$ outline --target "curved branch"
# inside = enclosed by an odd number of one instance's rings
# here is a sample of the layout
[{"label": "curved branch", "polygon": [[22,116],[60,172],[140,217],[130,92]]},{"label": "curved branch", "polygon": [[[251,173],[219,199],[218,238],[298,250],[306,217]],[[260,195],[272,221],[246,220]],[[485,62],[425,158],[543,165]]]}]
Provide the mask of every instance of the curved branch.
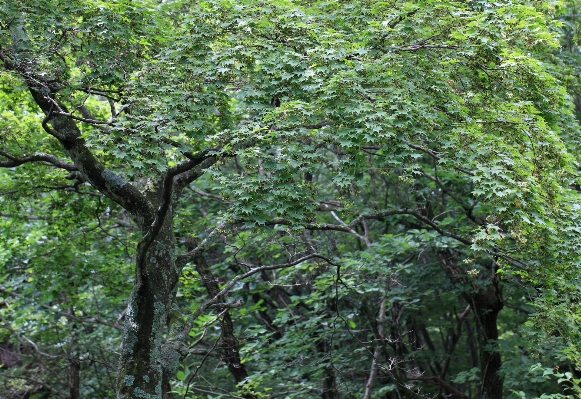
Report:
[{"label": "curved branch", "polygon": [[168,212],[172,203],[172,197],[175,177],[180,174],[184,173],[201,166],[201,172],[217,161],[215,160],[207,165],[203,165],[205,161],[213,157],[207,156],[215,149],[207,149],[194,155],[187,161],[170,168],[165,174],[163,181],[162,193],[161,198],[161,203],[156,213],[152,223],[146,234],[143,237],[138,245],[140,252],[145,253],[160,231],[162,227]]},{"label": "curved branch", "polygon": [[[21,67],[25,63],[18,59],[19,49],[17,48],[12,51],[11,58],[0,53],[0,58],[3,62],[3,69],[10,70],[20,75],[25,82],[35,102],[46,115],[41,124],[47,133],[58,139],[78,170],[83,176],[85,180],[92,184],[96,189],[120,205],[141,220],[145,225],[153,219],[154,212],[150,203],[143,193],[120,176],[101,164],[85,143],[80,130],[65,105],[59,102],[55,96],[62,84],[58,81],[42,79],[42,71],[33,76],[28,68]],[[22,37],[22,42],[30,41],[21,25],[14,28],[17,34]]]},{"label": "curved branch", "polygon": [[176,266],[179,268],[183,267],[189,260],[198,255],[201,251],[205,249],[207,245],[208,245],[215,235],[221,232],[223,227],[225,227],[227,223],[223,222],[217,225],[195,248],[181,255],[177,256],[176,261]]},{"label": "curved branch", "polygon": [[[312,223],[304,225],[306,229],[315,230],[330,230],[351,233],[354,227],[362,223],[366,220],[381,219],[385,217],[397,215],[410,215],[421,221],[435,230],[441,235],[453,238],[466,245],[473,245],[472,241],[464,238],[456,234],[446,231],[439,227],[436,223],[424,216],[417,210],[405,208],[401,209],[363,214],[359,215],[348,224],[342,225],[319,223]],[[268,225],[274,225],[278,224],[283,225],[291,225],[290,221],[286,219],[273,219],[265,223]]]},{"label": "curved branch", "polygon": [[181,192],[183,189],[185,187],[196,180],[204,174],[205,170],[217,163],[219,159],[216,155],[209,156],[194,167],[187,171],[176,176],[175,175],[176,191],[177,193]]},{"label": "curved branch", "polygon": [[0,155],[9,159],[5,161],[0,161],[0,167],[14,167],[30,162],[45,162],[57,167],[63,169],[70,171],[78,171],[78,168],[73,164],[60,159],[54,155],[42,152],[37,152],[30,155],[26,155],[19,157],[0,150]]},{"label": "curved branch", "polygon": [[434,376],[430,377],[424,377],[408,378],[409,380],[422,381],[432,381],[446,389],[454,395],[463,398],[470,398],[467,395],[455,388],[445,381],[438,377]]},{"label": "curved branch", "polygon": [[205,170],[213,165],[221,159],[230,158],[237,155],[237,151],[243,149],[251,147],[257,143],[257,138],[250,138],[241,142],[234,144],[230,148],[224,147],[216,147],[210,148],[195,154],[184,152],[183,155],[190,159],[182,164],[188,165],[188,161],[193,167],[186,168],[186,171],[176,176],[175,181],[177,187],[176,191],[180,192],[183,188],[197,179],[205,172]]},{"label": "curved branch", "polygon": [[423,216],[416,211],[408,213],[415,217],[431,227],[435,230],[441,235],[453,238],[462,243],[469,246],[473,244],[473,242],[460,236],[442,229],[433,221]]},{"label": "curved branch", "polygon": [[113,124],[111,122],[103,121],[81,117],[78,117],[70,113],[64,112],[54,112],[53,115],[63,116],[79,121],[84,122],[89,124],[104,125],[109,125]]},{"label": "curved branch", "polygon": [[[56,100],[42,94],[32,86],[30,90],[37,104],[47,114],[42,123],[44,130],[59,140],[61,144],[72,159],[77,169],[82,175],[84,179],[90,183],[99,191],[145,222],[153,219],[154,212],[150,203],[139,190],[120,176],[100,163],[87,146],[81,137],[81,133],[74,121],[67,116],[55,115],[54,110]],[[59,108],[66,110],[64,106],[59,104]],[[48,125],[50,121],[52,128]]]},{"label": "curved branch", "polygon": [[0,377],[7,378],[7,379],[24,380],[35,384],[40,385],[45,388],[51,392],[55,395],[62,398],[69,398],[64,393],[45,382],[41,380],[36,379],[21,375],[16,376],[5,372],[0,374]]}]

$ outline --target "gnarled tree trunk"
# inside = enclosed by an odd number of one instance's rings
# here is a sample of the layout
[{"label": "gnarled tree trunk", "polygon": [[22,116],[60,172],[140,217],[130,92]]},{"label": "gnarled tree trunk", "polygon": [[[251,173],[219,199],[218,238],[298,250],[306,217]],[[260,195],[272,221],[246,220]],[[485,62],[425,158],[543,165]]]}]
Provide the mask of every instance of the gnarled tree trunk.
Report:
[{"label": "gnarled tree trunk", "polygon": [[167,331],[168,317],[175,297],[179,275],[175,265],[174,240],[171,218],[167,217],[165,222],[158,235],[146,249],[142,244],[138,248],[135,285],[131,294],[126,315],[123,342],[117,384],[118,398],[162,398],[169,389],[169,380],[175,372],[179,363],[180,356],[178,351],[167,345],[163,345],[163,334]]}]

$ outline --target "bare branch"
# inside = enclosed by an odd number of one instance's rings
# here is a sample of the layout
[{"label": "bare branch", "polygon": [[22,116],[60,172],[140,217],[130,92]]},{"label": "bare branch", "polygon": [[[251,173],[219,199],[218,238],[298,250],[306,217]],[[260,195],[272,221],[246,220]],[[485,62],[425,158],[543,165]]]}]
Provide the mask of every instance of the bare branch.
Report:
[{"label": "bare branch", "polygon": [[[256,138],[250,138],[235,144],[228,148],[224,147],[220,148],[216,147],[207,149],[197,154],[183,153],[193,164],[193,167],[187,167],[185,172],[177,175],[175,180],[176,186],[176,191],[180,191],[186,186],[202,176],[206,169],[212,166],[221,159],[231,158],[237,156],[237,151],[243,149],[251,147],[256,144],[257,140]],[[203,160],[199,162],[201,154],[203,156]],[[191,165],[186,160],[185,165]]]},{"label": "bare branch", "polygon": [[442,369],[439,376],[440,379],[443,380],[449,368],[452,356],[461,335],[461,327],[465,319],[469,313],[471,309],[471,305],[469,303],[460,316],[456,316],[457,320],[456,330],[452,332],[451,342],[449,347],[447,348],[446,353],[447,356]]},{"label": "bare branch", "polygon": [[424,381],[432,381],[440,385],[456,396],[460,396],[459,397],[468,399],[470,397],[468,396],[452,386],[450,384],[443,380],[438,377],[432,376],[434,377],[424,377],[408,378],[409,380]]},{"label": "bare branch", "polygon": [[60,391],[43,381],[25,376],[21,375],[16,376],[5,372],[1,372],[3,373],[0,373],[0,377],[11,379],[20,379],[28,381],[42,386],[47,389],[55,395],[62,398],[68,398],[69,396]]},{"label": "bare branch", "polygon": [[434,160],[439,160],[440,158],[439,154],[436,152],[428,148],[406,141],[406,145],[411,148],[424,152],[431,156]]},{"label": "bare branch", "polygon": [[[458,235],[442,229],[436,223],[424,216],[417,210],[414,210],[405,208],[394,210],[362,214],[352,220],[349,224],[343,225],[316,223],[305,224],[304,227],[311,230],[329,230],[347,232],[351,234],[354,227],[362,223],[366,220],[381,219],[389,216],[400,215],[410,215],[423,222],[435,230],[441,235],[453,238],[462,243],[468,245],[472,245],[473,242]],[[290,225],[292,224],[289,220],[276,218],[266,222],[267,225]]]},{"label": "bare branch", "polygon": [[70,113],[62,112],[58,111],[60,112],[55,112],[53,113],[54,115],[63,116],[79,121],[91,124],[102,125],[111,125],[111,122],[101,121],[93,119],[89,119],[81,117],[78,117]]},{"label": "bare branch", "polygon": [[214,199],[224,203],[232,203],[235,201],[225,200],[219,195],[211,193],[195,188],[196,187],[187,186],[187,188],[198,195]]},{"label": "bare branch", "polygon": [[42,152],[37,152],[33,154],[29,155],[25,155],[20,157],[10,154],[4,151],[0,150],[0,155],[9,159],[4,161],[0,161],[0,167],[14,167],[30,162],[44,162],[65,170],[72,171],[78,171],[78,168],[73,164],[60,159],[54,155]]},{"label": "bare branch", "polygon": [[223,303],[216,303],[208,306],[208,307],[219,308],[223,308],[230,309],[242,306],[245,303],[240,300],[236,300],[238,301]]},{"label": "bare branch", "polygon": [[23,347],[32,347],[37,354],[50,358],[57,358],[58,356],[51,355],[44,352],[40,350],[36,344],[31,340],[25,336],[18,333],[8,322],[0,312],[0,318],[4,324],[4,327],[9,330],[12,335],[18,340]]},{"label": "bare branch", "polygon": [[423,49],[451,49],[455,50],[459,48],[458,47],[453,45],[439,44],[418,43],[420,44],[416,44],[406,47],[400,47],[395,50],[404,51],[415,51]]},{"label": "bare branch", "polygon": [[369,240],[368,236],[363,236],[358,233],[354,229],[350,228],[349,227],[345,222],[338,217],[334,211],[329,212],[339,223],[347,228],[349,228],[349,232],[357,237],[357,238],[365,243],[368,249],[372,248],[371,247],[371,244]]}]

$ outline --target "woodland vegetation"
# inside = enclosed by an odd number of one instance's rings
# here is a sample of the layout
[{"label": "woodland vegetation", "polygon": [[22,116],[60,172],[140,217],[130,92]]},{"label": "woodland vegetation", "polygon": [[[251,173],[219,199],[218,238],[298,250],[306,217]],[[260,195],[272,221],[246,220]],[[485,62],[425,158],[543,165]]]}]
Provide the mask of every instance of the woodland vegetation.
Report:
[{"label": "woodland vegetation", "polygon": [[0,8],[0,399],[83,398],[280,398],[365,399],[442,398],[572,398],[581,396],[581,181],[579,160],[581,155],[580,6],[579,1],[301,0],[2,0]]}]

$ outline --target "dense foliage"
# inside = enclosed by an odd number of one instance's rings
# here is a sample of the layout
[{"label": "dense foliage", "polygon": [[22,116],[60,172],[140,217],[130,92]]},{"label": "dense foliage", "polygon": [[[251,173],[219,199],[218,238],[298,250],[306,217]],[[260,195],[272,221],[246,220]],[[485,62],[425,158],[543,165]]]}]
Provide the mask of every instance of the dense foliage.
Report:
[{"label": "dense foliage", "polygon": [[387,398],[577,398],[581,392],[580,316],[581,228],[578,167],[581,105],[578,6],[575,1],[347,1],[87,1],[7,0],[0,9],[0,398]]}]

